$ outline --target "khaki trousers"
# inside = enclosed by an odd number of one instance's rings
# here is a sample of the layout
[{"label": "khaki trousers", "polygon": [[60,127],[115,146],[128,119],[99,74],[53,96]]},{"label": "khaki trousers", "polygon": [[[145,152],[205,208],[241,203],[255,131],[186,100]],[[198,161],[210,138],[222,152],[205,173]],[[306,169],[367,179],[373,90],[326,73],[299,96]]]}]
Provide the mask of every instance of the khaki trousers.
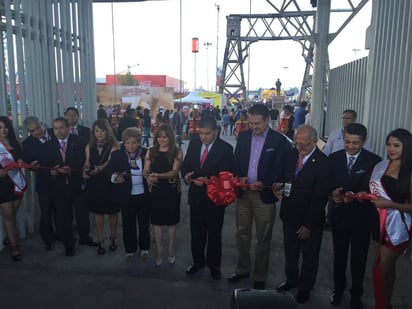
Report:
[{"label": "khaki trousers", "polygon": [[255,221],[256,234],[257,242],[255,246],[255,254],[253,272],[254,280],[262,282],[266,280],[269,266],[270,251],[272,236],[272,230],[275,219],[276,209],[274,204],[264,204],[260,198],[259,192],[255,191],[245,191],[243,196],[237,200],[236,209],[236,225],[237,229],[236,236],[236,243],[239,254],[236,273],[242,275],[251,273],[251,257],[250,253],[253,221]]}]

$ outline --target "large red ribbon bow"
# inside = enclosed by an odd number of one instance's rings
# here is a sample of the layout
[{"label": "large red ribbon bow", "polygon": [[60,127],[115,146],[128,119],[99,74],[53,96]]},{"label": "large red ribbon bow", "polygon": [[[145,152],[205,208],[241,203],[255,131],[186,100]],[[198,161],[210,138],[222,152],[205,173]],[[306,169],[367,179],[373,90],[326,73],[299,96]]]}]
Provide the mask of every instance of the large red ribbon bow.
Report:
[{"label": "large red ribbon bow", "polygon": [[227,171],[220,172],[218,177],[214,176],[211,177],[207,184],[207,193],[209,198],[212,202],[218,206],[226,206],[234,202],[235,202],[238,188],[238,183],[237,178],[233,176],[233,174]]}]

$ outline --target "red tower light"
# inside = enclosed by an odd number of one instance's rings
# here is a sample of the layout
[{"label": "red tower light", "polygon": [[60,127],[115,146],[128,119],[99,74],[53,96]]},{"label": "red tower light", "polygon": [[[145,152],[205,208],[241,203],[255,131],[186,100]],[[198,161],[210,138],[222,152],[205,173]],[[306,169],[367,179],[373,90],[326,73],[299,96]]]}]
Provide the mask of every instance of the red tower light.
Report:
[{"label": "red tower light", "polygon": [[192,53],[198,53],[199,51],[199,39],[195,37],[196,38],[192,38]]}]

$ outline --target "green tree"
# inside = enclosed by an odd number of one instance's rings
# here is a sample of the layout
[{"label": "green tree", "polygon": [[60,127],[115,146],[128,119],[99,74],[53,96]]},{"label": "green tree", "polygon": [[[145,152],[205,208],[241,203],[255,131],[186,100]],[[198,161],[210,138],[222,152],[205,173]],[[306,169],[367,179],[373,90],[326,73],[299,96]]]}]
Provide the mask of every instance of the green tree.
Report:
[{"label": "green tree", "polygon": [[126,72],[125,74],[118,74],[118,78],[120,85],[125,86],[135,86],[139,85],[139,83],[133,76],[130,72]]}]

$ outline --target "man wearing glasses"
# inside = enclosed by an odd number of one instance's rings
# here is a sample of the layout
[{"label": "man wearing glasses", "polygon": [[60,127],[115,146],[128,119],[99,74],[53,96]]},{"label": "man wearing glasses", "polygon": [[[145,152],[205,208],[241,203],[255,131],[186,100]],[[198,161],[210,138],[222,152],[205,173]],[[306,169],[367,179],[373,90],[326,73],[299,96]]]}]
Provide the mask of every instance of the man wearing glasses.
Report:
[{"label": "man wearing glasses", "polygon": [[[331,132],[329,136],[326,144],[323,151],[328,157],[332,153],[344,149],[344,131],[347,126],[352,123],[355,123],[357,119],[357,112],[350,109],[348,109],[343,111],[341,128],[336,129]],[[364,146],[364,148],[370,151],[371,147],[369,141],[367,140]]]},{"label": "man wearing glasses", "polygon": [[[281,292],[288,291],[294,288],[299,288],[295,300],[301,304],[309,300],[311,290],[315,283],[317,271],[325,217],[325,207],[330,189],[329,183],[329,159],[317,147],[317,132],[312,126],[302,125],[298,129],[295,135],[295,142],[296,148],[290,150],[285,159],[285,170],[283,176],[283,182],[273,184],[272,188],[275,195],[281,202],[280,217],[283,223],[286,281],[280,284],[276,289]],[[299,270],[299,258],[302,252],[302,263]]]}]

